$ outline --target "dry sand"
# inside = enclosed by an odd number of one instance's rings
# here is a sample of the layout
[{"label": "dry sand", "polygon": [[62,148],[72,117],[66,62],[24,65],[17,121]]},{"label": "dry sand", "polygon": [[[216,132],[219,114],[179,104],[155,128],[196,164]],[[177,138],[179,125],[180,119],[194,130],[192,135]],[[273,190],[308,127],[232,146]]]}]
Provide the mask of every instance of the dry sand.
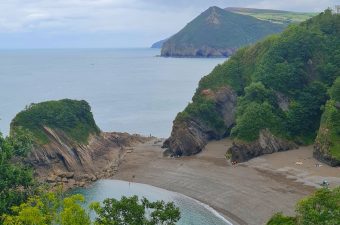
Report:
[{"label": "dry sand", "polygon": [[[259,157],[244,163],[233,166],[225,159],[224,154],[231,143],[229,139],[209,143],[202,153],[194,156],[179,158],[166,158],[162,156],[161,141],[154,140],[138,146],[131,152],[126,155],[117,174],[112,178],[148,184],[187,195],[209,205],[222,214],[235,225],[240,224],[258,225],[265,224],[273,213],[281,211],[286,214],[293,215],[296,202],[305,196],[311,194],[323,179],[327,179],[333,187],[340,185],[340,168],[333,168],[318,162],[312,156],[312,147],[303,147],[297,150],[272,154]],[[315,163],[320,163],[322,167],[316,167]]]}]

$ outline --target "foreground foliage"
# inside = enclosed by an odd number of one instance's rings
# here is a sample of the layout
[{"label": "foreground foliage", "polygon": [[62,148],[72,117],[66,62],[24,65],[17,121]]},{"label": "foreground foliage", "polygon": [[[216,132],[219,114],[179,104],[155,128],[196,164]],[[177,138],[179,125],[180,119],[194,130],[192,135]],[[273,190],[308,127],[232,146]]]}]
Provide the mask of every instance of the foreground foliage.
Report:
[{"label": "foreground foliage", "polygon": [[286,217],[280,213],[273,216],[267,224],[268,225],[335,225],[340,224],[340,186],[332,190],[325,188],[320,189],[311,196],[304,199],[299,202],[296,207],[296,217]]},{"label": "foreground foliage", "polygon": [[4,225],[46,225],[50,224],[71,225],[90,225],[91,223],[89,215],[84,208],[82,208],[80,204],[84,202],[84,197],[80,195],[75,195],[62,199],[62,194],[47,193],[40,196],[33,196],[29,198],[27,202],[23,203],[18,206],[12,208],[12,215],[4,215]]},{"label": "foreground foliage", "polygon": [[111,199],[105,199],[102,205],[96,201],[89,206],[97,215],[94,223],[91,220],[88,211],[82,206],[85,201],[83,196],[78,194],[63,198],[62,192],[58,191],[32,196],[28,198],[27,202],[23,203],[18,206],[12,207],[12,213],[3,215],[3,225],[50,225],[54,224],[67,225],[89,225],[91,224],[100,225],[174,225],[180,218],[180,211],[172,202],[168,203],[161,201],[151,202],[144,197],[140,202],[137,196],[129,197],[122,197],[121,200]]},{"label": "foreground foliage", "polygon": [[98,203],[94,203],[90,206],[97,214],[98,216],[95,222],[96,225],[123,225],[127,224],[132,225],[175,225],[180,218],[180,212],[178,208],[172,202],[166,203],[163,201],[150,202],[147,198],[142,198],[140,202],[137,196],[130,197],[122,197],[121,200],[111,199],[105,199],[102,206]]},{"label": "foreground foliage", "polygon": [[[31,137],[26,134],[20,130],[16,136],[4,138],[0,132],[0,216],[4,213],[9,213],[12,206],[17,205],[21,203],[27,199],[29,195],[34,194],[35,188],[35,183],[33,177],[33,172],[28,166],[23,164],[20,159],[21,157],[25,156],[31,147]],[[1,218],[0,223],[1,225]]]}]

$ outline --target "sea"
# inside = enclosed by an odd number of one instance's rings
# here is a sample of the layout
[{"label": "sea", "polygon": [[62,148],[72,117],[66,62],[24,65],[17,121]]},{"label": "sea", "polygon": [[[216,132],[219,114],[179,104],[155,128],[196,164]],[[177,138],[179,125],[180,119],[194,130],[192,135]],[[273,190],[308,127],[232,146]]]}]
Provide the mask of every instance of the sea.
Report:
[{"label": "sea", "polygon": [[135,133],[167,138],[170,134],[172,123],[178,112],[182,111],[191,100],[200,79],[211,71],[216,65],[223,63],[224,59],[180,58],[169,58],[157,57],[160,53],[160,49],[139,48],[141,49],[60,49],[26,50],[0,50],[0,130],[4,135],[8,135],[10,122],[15,116],[29,104],[49,100],[56,100],[65,98],[86,100],[91,106],[95,120],[100,129],[104,131],[111,131]]}]

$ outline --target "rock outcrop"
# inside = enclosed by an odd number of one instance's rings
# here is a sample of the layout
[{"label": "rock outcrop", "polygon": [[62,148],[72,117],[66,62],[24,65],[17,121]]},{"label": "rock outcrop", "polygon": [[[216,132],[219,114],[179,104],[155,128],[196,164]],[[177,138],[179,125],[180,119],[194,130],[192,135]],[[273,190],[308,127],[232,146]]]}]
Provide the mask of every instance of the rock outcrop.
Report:
[{"label": "rock outcrop", "polygon": [[132,135],[125,133],[109,133],[103,132],[97,135],[92,135],[89,137],[88,144],[79,144],[68,138],[63,132],[44,127],[44,132],[49,138],[49,143],[42,145],[35,145],[25,160],[25,161],[34,167],[36,178],[41,182],[45,182],[49,183],[53,186],[62,184],[66,189],[78,186],[83,186],[98,179],[110,177],[117,171],[121,160],[126,152],[138,143],[144,142],[149,139],[138,135]]},{"label": "rock outcrop", "polygon": [[41,182],[49,182],[52,186],[63,184],[65,188],[71,188],[75,186],[83,186],[88,183],[98,179],[112,176],[118,168],[119,164],[125,153],[131,151],[131,149],[127,150],[136,144],[146,141],[150,139],[137,135],[132,135],[125,133],[113,133],[101,132],[94,120],[90,105],[85,100],[80,100],[63,99],[32,104],[17,114],[11,123],[11,135],[15,135],[24,132],[32,137],[33,146],[24,161],[34,167],[36,179]]},{"label": "rock outcrop", "polygon": [[325,140],[326,142],[323,143],[318,140],[317,140],[314,145],[314,149],[313,154],[314,158],[331,166],[335,167],[340,166],[340,160],[337,159],[330,154],[329,153],[330,143]]},{"label": "rock outcrop", "polygon": [[242,162],[247,161],[255,157],[266,154],[270,154],[276,152],[285,151],[298,148],[298,146],[294,143],[274,136],[270,131],[266,130],[262,130],[259,135],[258,140],[250,143],[244,143],[235,141],[232,147],[228,150],[227,154],[230,158],[231,161]]},{"label": "rock outcrop", "polygon": [[[199,118],[190,117],[183,120],[177,118],[174,122],[172,132],[170,137],[164,142],[163,147],[167,149],[165,152],[166,155],[182,156],[186,156],[198,153],[202,150],[209,140],[220,139],[226,135],[225,133],[222,134],[218,131],[212,128]],[[236,105],[237,95],[232,89],[228,87],[224,87],[215,92],[208,89],[202,91],[201,94],[206,96],[214,101],[215,108],[219,115],[223,120],[225,127],[231,128],[235,122]]]}]

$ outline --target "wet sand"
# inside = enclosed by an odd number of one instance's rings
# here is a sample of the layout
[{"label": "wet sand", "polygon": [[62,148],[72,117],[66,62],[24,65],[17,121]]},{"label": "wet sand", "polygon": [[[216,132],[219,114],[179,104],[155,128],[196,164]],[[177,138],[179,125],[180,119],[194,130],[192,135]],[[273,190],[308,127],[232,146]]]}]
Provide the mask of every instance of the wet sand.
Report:
[{"label": "wet sand", "polygon": [[[274,212],[281,212],[293,216],[295,203],[300,199],[312,193],[324,178],[328,180],[332,186],[340,186],[340,168],[332,168],[315,160],[312,156],[312,146],[305,147],[295,150],[262,156],[245,163],[241,163],[233,166],[225,159],[224,154],[232,142],[228,139],[212,142],[198,155],[180,158],[166,158],[162,156],[161,141],[156,139],[147,143],[139,145],[126,154],[118,172],[111,178],[148,184],[187,195],[209,205],[219,212],[235,225],[240,224],[258,225],[266,223]],[[317,162],[322,167],[315,167]]]}]

